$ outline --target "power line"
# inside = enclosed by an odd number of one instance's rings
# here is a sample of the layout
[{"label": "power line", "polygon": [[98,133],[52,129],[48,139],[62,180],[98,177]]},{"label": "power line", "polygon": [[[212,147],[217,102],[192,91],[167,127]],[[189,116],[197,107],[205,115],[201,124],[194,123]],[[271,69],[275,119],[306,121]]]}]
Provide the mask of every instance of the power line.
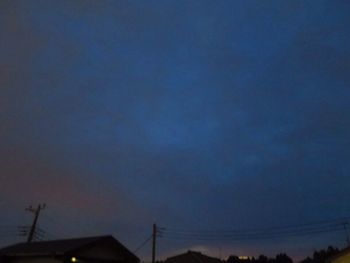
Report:
[{"label": "power line", "polygon": [[23,234],[25,231],[25,227],[23,226],[10,226],[6,225],[8,226],[0,226],[0,235],[3,236],[12,236],[14,237],[23,236]]},{"label": "power line", "polygon": [[224,237],[228,238],[235,237],[252,237],[256,236],[275,235],[280,235],[297,234],[301,234],[307,232],[329,231],[336,229],[341,229],[340,225],[332,225],[324,227],[302,229],[294,230],[275,231],[267,232],[257,232],[253,233],[245,232],[241,232],[234,234],[220,234],[222,233],[216,234],[208,234],[180,233],[164,232],[165,236],[169,235],[176,236],[182,236],[187,237],[185,236],[198,237],[212,238],[219,237]]},{"label": "power line", "polygon": [[18,226],[12,225],[3,225],[1,226],[0,224],[0,230],[3,229],[7,229],[11,228],[9,229],[14,228],[18,228]]},{"label": "power line", "polygon": [[152,239],[153,235],[150,236],[136,248],[133,252],[134,253],[138,252],[141,248],[142,248]]},{"label": "power line", "polygon": [[253,240],[274,239],[290,237],[295,237],[308,236],[318,234],[334,232],[339,231],[343,231],[343,227],[339,227],[337,228],[327,229],[323,229],[310,231],[298,232],[286,234],[277,234],[249,236],[231,236],[227,237],[223,236],[214,236],[210,237],[202,236],[194,236],[186,235],[188,236],[182,235],[165,235],[161,238],[169,239],[184,240],[190,240],[213,241],[242,241],[247,240],[245,241]]},{"label": "power line", "polygon": [[270,239],[276,238],[291,237],[314,235],[344,230],[344,220],[348,220],[349,217],[327,220],[304,224],[265,228],[257,229],[233,230],[190,230],[171,228],[161,228],[162,230],[163,237],[167,239],[190,240],[230,240],[234,241],[247,240]]},{"label": "power line", "polygon": [[236,229],[226,229],[197,230],[191,229],[164,227],[158,229],[160,229],[164,231],[171,232],[192,233],[240,233],[245,232],[243,233],[252,232],[259,232],[277,230],[300,228],[306,227],[311,226],[309,227],[320,225],[328,225],[333,223],[340,224],[344,224],[344,222],[350,221],[350,217],[343,217],[341,218],[334,219],[319,221],[311,222],[302,224],[298,224],[282,226],[273,227],[265,228],[258,228]]}]

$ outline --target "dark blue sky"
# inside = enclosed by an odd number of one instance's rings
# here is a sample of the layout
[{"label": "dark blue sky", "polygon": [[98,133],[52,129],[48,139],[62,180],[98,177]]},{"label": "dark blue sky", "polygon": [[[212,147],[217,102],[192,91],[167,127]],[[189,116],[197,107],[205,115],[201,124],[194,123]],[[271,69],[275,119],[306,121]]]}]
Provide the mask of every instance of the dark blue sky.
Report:
[{"label": "dark blue sky", "polygon": [[[345,0],[313,1],[246,0],[236,1],[25,1],[2,0],[0,4],[0,208],[2,212],[1,225],[30,223],[32,217],[23,210],[26,205],[44,202],[48,204],[41,220],[41,227],[58,237],[112,233],[132,250],[149,235],[153,221],[165,226],[193,229],[232,229],[280,226],[337,218],[350,215],[349,141],[350,137],[350,2]],[[330,244],[344,246],[345,234],[339,233],[304,238],[247,242],[159,241],[159,256],[163,257],[189,248],[200,248],[211,255],[246,254],[287,252],[298,257]],[[149,258],[149,247],[138,253],[144,259]],[[0,244],[10,243],[12,239],[0,238]]]}]

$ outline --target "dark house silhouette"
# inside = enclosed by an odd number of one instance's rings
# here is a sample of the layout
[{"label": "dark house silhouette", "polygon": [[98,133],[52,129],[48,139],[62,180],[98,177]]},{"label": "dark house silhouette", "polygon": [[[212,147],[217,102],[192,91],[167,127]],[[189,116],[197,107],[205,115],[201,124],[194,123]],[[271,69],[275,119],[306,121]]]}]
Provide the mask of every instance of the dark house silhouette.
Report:
[{"label": "dark house silhouette", "polygon": [[115,263],[139,263],[139,259],[117,240],[111,236],[100,236],[96,237],[91,237],[59,240],[35,242],[29,243],[20,243],[0,249],[0,263],[6,263],[70,263],[74,262]]},{"label": "dark house silhouette", "polygon": [[192,251],[188,251],[187,253],[182,254],[167,258],[164,263],[221,263],[223,262],[219,259],[205,255],[199,252]]}]

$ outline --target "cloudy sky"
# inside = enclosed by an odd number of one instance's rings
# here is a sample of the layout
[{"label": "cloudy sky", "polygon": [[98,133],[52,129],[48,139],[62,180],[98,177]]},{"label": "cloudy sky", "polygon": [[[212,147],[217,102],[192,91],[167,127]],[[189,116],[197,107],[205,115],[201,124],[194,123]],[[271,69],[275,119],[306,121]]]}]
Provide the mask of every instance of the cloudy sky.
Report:
[{"label": "cloudy sky", "polygon": [[[45,202],[47,206],[39,220],[39,225],[52,238],[112,234],[133,250],[149,236],[154,222],[163,227],[187,229],[240,229],[276,227],[350,216],[350,140],[350,2],[345,0],[309,0],[147,1],[91,1],[1,0],[0,7],[0,226],[30,224],[33,216],[23,210],[27,206]],[[242,242],[158,239],[158,254],[160,258],[191,248],[201,250],[214,256],[233,254],[273,254],[284,251],[296,257],[309,254],[315,249],[330,245],[345,246],[345,232],[270,240],[255,240]],[[1,245],[24,239],[11,235],[0,235]],[[150,243],[137,252],[142,259],[150,259]]]}]

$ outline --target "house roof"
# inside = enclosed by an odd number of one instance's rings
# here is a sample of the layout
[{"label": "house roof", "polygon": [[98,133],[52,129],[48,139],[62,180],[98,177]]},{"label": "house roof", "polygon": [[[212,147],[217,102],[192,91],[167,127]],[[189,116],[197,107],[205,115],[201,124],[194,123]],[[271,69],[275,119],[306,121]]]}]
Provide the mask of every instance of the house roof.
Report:
[{"label": "house roof", "polygon": [[10,246],[0,249],[0,256],[34,256],[55,255],[59,256],[68,254],[76,251],[80,249],[89,247],[94,245],[99,242],[112,242],[117,245],[124,257],[130,258],[134,258],[138,260],[138,258],[112,236],[99,236],[95,237],[89,237],[69,239],[56,240],[50,241],[45,241],[26,243],[21,243]]},{"label": "house roof", "polygon": [[166,259],[165,263],[221,263],[221,260],[216,258],[205,255],[199,252],[192,251],[188,251],[188,252],[176,256],[170,257]]}]

